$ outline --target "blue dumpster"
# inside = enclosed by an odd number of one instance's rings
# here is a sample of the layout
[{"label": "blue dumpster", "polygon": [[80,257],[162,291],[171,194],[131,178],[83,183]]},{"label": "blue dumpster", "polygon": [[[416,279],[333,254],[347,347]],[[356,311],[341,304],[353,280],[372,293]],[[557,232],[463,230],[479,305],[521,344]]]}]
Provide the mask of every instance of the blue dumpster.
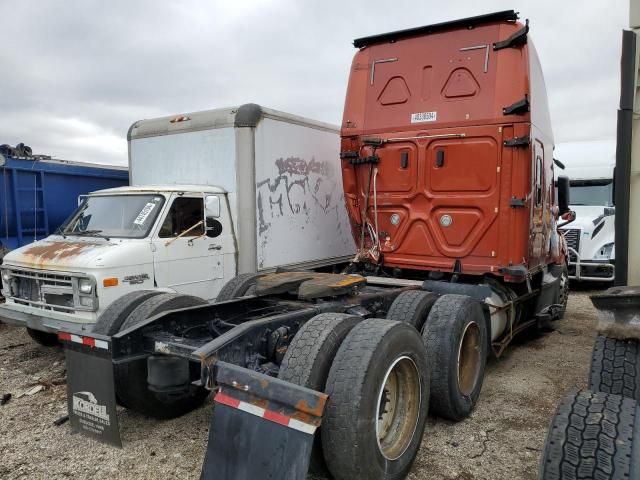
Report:
[{"label": "blue dumpster", "polygon": [[3,248],[11,250],[45,237],[54,232],[64,222],[77,206],[79,195],[101,189],[123,186],[128,184],[128,171],[126,167],[119,167],[35,157],[15,157],[0,153],[0,264]]}]

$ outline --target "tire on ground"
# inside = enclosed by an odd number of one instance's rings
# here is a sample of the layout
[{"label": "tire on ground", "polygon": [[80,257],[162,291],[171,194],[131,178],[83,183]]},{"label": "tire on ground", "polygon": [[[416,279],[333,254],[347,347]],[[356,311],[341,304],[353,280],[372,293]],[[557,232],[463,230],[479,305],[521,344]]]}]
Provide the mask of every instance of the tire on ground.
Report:
[{"label": "tire on ground", "polygon": [[27,327],[27,332],[31,339],[37,343],[42,346],[49,347],[53,347],[59,345],[58,336],[54,333],[45,332],[28,328]]},{"label": "tire on ground", "polygon": [[352,329],[339,348],[330,370],[325,392],[329,395],[322,426],[322,442],[324,457],[331,473],[337,479],[361,480],[396,479],[404,478],[412,465],[420,445],[427,419],[429,395],[429,369],[426,353],[419,334],[414,328],[405,323],[381,319],[369,319],[361,322]]},{"label": "tire on ground", "polygon": [[93,328],[93,333],[111,336],[120,331],[121,325],[136,307],[149,298],[159,295],[164,292],[149,290],[141,290],[128,293],[112,302],[100,316]]},{"label": "tire on ground", "polygon": [[640,433],[638,429],[638,412],[636,402],[629,398],[607,393],[586,390],[571,392],[562,399],[550,423],[539,468],[539,480],[581,479],[595,479],[625,480],[633,478],[640,478],[640,458],[633,451],[638,449],[636,443],[640,441]]},{"label": "tire on ground", "polygon": [[430,402],[431,412],[439,416],[456,421],[466,418],[474,408],[479,397],[484,377],[487,355],[487,326],[480,304],[469,296],[453,294],[444,294],[434,304],[427,319],[422,336],[432,372]]},{"label": "tire on ground", "polygon": [[593,348],[589,380],[589,390],[622,395],[640,402],[640,342],[636,340],[620,340],[598,335]]},{"label": "tire on ground", "polygon": [[[286,352],[280,367],[278,378],[302,386],[324,393],[329,372],[335,356],[343,340],[355,325],[362,319],[358,316],[341,313],[324,313],[315,316],[303,325],[292,340]],[[322,428],[314,438],[313,450],[311,455],[310,470],[317,473],[325,473],[326,469],[321,446],[321,440]]]},{"label": "tire on ground", "polygon": [[253,287],[255,287],[256,282],[260,275],[253,273],[247,273],[243,274],[240,274],[228,281],[221,289],[216,298],[216,303],[230,300],[244,296],[252,293]]},{"label": "tire on ground", "polygon": [[430,310],[434,303],[438,299],[438,295],[434,293],[421,290],[409,290],[399,294],[394,301],[388,311],[386,318],[392,320],[408,323],[421,332],[425,323]]},{"label": "tire on ground", "polygon": [[[116,393],[121,402],[130,409],[149,416],[161,419],[175,418],[189,412],[201,405],[208,395],[208,391],[202,387],[190,385],[186,391],[178,393],[160,393],[149,390],[147,380],[148,373],[147,364],[147,358],[114,365],[114,372]],[[130,328],[152,316],[167,310],[207,304],[203,299],[191,296],[164,293],[160,295],[149,298],[139,305],[122,324],[121,331]],[[190,363],[189,367],[199,372],[200,365],[194,365]]]}]

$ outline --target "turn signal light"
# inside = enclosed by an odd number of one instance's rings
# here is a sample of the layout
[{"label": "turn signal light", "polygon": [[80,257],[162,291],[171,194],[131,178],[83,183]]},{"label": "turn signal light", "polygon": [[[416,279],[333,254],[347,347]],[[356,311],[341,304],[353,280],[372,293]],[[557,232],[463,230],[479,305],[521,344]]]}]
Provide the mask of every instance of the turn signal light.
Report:
[{"label": "turn signal light", "polygon": [[103,279],[103,286],[106,287],[111,287],[118,286],[118,278],[112,277],[111,278],[107,278]]}]

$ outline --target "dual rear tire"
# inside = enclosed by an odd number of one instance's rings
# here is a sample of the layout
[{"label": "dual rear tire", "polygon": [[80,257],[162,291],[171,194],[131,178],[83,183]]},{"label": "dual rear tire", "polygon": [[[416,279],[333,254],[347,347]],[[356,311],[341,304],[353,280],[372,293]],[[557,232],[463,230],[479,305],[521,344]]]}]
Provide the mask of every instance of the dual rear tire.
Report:
[{"label": "dual rear tire", "polygon": [[482,386],[488,352],[488,328],[480,304],[469,296],[452,294],[439,295],[421,290],[410,290],[400,294],[395,300],[388,311],[387,318],[409,324],[421,333],[430,366],[433,372],[431,380],[430,407],[433,414],[455,421],[461,420],[470,415],[478,400]]},{"label": "dual rear tire", "polygon": [[329,397],[320,430],[316,437],[311,458],[311,471],[318,473],[330,472],[335,479],[392,479],[406,476],[417,454],[426,424],[430,404],[432,412],[457,421],[469,415],[476,403],[481,389],[487,353],[487,329],[481,306],[470,297],[458,295],[443,295],[438,297],[431,293],[416,290],[402,293],[390,308],[387,319],[367,319],[345,314],[321,314],[306,322],[293,339],[281,364],[279,378],[326,393]]},{"label": "dual rear tire", "polygon": [[433,372],[431,386],[431,412],[439,416],[454,421],[459,421],[469,416],[475,407],[482,387],[488,353],[487,326],[480,304],[469,296],[449,294],[440,297],[434,304],[427,319],[422,336],[431,368]]},{"label": "dual rear tire", "polygon": [[363,320],[358,317],[342,314],[321,314],[308,321],[294,338],[282,363],[279,378],[322,391],[329,395],[322,426],[315,440],[311,469],[319,474],[329,470],[335,479],[381,479],[404,478],[415,459],[426,423],[429,398],[429,369],[426,353],[419,334],[415,329],[404,323],[380,319]]}]

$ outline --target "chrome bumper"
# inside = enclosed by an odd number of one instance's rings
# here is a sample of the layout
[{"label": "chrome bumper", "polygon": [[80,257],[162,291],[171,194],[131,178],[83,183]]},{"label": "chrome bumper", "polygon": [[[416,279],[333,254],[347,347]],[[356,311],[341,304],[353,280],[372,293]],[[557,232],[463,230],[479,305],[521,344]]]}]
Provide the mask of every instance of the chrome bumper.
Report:
[{"label": "chrome bumper", "polygon": [[54,314],[51,316],[45,316],[27,310],[28,307],[12,304],[0,304],[0,321],[10,325],[29,328],[40,331],[52,333],[56,333],[60,330],[75,333],[86,333],[92,330],[94,322],[83,322],[73,321],[65,319],[63,315],[55,315],[55,312],[46,311],[47,315]]},{"label": "chrome bumper", "polygon": [[[569,267],[569,278],[580,281],[594,281],[607,282],[615,280],[615,267],[612,263],[593,261],[582,261],[579,254],[575,249],[568,247],[568,249],[573,256],[575,256],[575,261],[571,261],[571,255],[568,263]],[[602,271],[603,275],[593,275],[594,270]]]}]

